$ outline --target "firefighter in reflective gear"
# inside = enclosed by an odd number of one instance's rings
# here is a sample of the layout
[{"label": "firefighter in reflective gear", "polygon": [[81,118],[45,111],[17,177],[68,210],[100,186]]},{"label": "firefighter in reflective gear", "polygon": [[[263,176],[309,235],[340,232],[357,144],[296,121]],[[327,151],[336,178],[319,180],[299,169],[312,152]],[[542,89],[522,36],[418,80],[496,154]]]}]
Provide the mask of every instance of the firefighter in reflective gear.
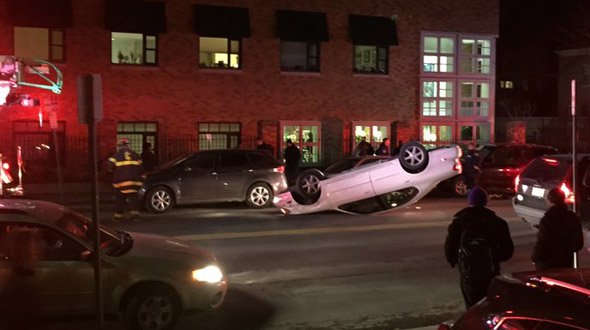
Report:
[{"label": "firefighter in reflective gear", "polygon": [[137,221],[140,217],[138,206],[137,196],[138,192],[143,185],[143,181],[145,178],[144,170],[140,156],[130,148],[129,142],[127,138],[123,138],[118,141],[118,151],[108,159],[108,170],[113,173],[113,179],[112,183],[115,190],[115,211],[113,221],[119,221],[123,220],[124,214],[127,208],[130,209],[131,220]]}]

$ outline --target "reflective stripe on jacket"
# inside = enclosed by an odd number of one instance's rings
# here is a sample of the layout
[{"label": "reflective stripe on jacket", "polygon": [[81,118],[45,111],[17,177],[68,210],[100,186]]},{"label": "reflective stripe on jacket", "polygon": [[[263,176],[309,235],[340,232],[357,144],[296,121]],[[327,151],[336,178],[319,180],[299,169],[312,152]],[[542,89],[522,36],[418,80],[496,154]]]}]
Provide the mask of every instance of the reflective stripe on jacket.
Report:
[{"label": "reflective stripe on jacket", "polygon": [[123,148],[108,159],[108,163],[109,171],[113,172],[113,182],[112,180],[113,187],[119,190],[123,193],[130,193],[137,192],[143,186],[144,170],[140,156],[135,152],[128,148]]}]

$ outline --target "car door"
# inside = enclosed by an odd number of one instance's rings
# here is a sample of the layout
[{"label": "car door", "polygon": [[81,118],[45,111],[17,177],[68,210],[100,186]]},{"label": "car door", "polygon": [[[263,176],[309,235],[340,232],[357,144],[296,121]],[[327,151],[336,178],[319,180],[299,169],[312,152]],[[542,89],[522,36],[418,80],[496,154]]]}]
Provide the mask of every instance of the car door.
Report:
[{"label": "car door", "polygon": [[218,177],[218,184],[219,200],[227,201],[236,200],[243,200],[245,197],[245,192],[250,181],[254,174],[254,170],[245,152],[241,151],[227,151],[219,154],[219,156],[216,170]]},{"label": "car door", "polygon": [[87,314],[92,312],[94,307],[94,269],[91,262],[82,259],[82,252],[87,250],[84,246],[54,228],[38,224],[19,222],[12,223],[2,223],[0,230],[3,234],[4,249],[1,273],[8,278],[7,282],[17,300],[29,310],[38,311],[43,314],[65,313],[70,314]]},{"label": "car door", "polygon": [[216,200],[218,196],[217,181],[217,175],[214,171],[215,163],[215,153],[207,152],[200,153],[180,164],[180,189],[182,198],[187,202],[199,202]]}]

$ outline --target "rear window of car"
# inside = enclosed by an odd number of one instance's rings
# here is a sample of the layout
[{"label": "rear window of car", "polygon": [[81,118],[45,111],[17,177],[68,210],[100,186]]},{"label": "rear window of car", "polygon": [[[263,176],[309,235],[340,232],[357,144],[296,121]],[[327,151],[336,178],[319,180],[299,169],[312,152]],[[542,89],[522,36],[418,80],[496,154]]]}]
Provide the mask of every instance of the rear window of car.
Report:
[{"label": "rear window of car", "polygon": [[278,160],[269,153],[265,153],[261,152],[262,153],[249,153],[248,155],[254,167],[259,168],[272,168],[276,167],[280,165],[280,161]]},{"label": "rear window of car", "polygon": [[535,147],[517,146],[508,146],[506,147],[498,147],[488,157],[487,161],[497,166],[512,166],[519,167],[525,165],[534,158],[546,154],[554,154],[556,150],[552,148]]},{"label": "rear window of car", "polygon": [[521,178],[531,179],[535,180],[538,184],[549,183],[559,183],[565,179],[571,165],[567,161],[550,158],[540,157],[531,162],[521,173]]}]

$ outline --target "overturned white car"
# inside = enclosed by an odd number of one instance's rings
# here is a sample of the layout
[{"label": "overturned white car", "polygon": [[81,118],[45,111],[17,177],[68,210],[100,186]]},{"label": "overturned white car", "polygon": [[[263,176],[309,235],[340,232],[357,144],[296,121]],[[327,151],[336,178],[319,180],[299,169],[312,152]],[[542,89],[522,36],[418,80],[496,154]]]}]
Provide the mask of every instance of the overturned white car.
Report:
[{"label": "overturned white car", "polygon": [[298,177],[296,187],[290,191],[279,195],[274,198],[274,205],[286,214],[301,214],[332,210],[355,214],[364,214],[381,212],[416,203],[442,181],[461,173],[461,148],[455,145],[436,148],[428,151],[418,142],[412,141],[403,145],[398,156],[387,158],[377,158],[373,156],[369,161],[362,161],[338,173],[325,173],[315,169],[306,170]]}]

